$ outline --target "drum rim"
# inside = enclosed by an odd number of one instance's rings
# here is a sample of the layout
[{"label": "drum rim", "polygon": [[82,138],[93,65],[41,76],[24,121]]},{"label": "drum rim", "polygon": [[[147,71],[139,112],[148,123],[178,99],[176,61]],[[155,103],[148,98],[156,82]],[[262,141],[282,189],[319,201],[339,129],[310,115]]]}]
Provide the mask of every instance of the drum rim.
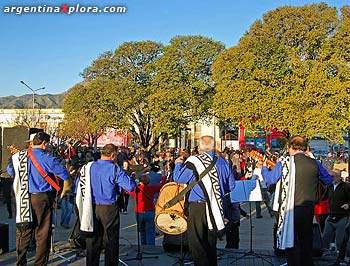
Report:
[{"label": "drum rim", "polygon": [[[173,211],[169,210],[165,210],[157,214],[154,220],[154,222],[157,228],[164,233],[172,235],[179,235],[187,231],[188,226],[187,217],[185,215],[181,215],[182,213],[178,211],[174,210]],[[174,213],[180,217],[184,220],[186,225],[184,229],[180,231],[174,232],[170,232],[166,231],[158,225],[157,220],[161,213],[162,214],[174,214]]]}]

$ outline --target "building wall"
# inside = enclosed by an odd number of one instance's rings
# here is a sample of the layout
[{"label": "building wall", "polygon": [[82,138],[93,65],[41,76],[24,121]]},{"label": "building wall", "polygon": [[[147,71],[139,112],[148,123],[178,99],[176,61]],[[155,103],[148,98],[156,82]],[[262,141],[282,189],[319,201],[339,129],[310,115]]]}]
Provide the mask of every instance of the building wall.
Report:
[{"label": "building wall", "polygon": [[39,121],[31,127],[37,127],[42,128],[46,131],[51,134],[60,128],[62,122],[64,118],[64,114],[61,109],[4,109],[0,109],[0,127],[12,127],[17,126],[16,121],[20,116],[25,117],[32,121]]},{"label": "building wall", "polygon": [[212,118],[209,123],[204,121],[197,123],[193,123],[188,126],[188,130],[184,131],[186,132],[181,135],[185,135],[184,140],[181,144],[182,146],[180,147],[185,147],[189,146],[190,148],[194,148],[194,147],[199,145],[199,141],[200,137],[205,135],[209,135],[214,137],[216,143],[216,147],[218,150],[222,150],[222,146],[219,126],[215,126],[215,118]]},{"label": "building wall", "polygon": [[[64,114],[62,110],[63,109],[0,109],[0,127],[12,127],[17,126],[15,122],[17,117],[23,115],[29,116],[29,118],[34,114],[35,121],[40,121],[34,127],[42,128],[51,135],[55,135],[55,133],[59,130],[64,119]],[[183,148],[189,146],[192,148],[198,146],[200,137],[204,135],[209,135],[214,136],[216,143],[217,149],[221,149],[221,140],[219,132],[219,127],[215,126],[215,120],[216,119],[212,118],[209,123],[203,121],[199,123],[193,123],[188,126],[187,130],[182,131],[181,136],[180,143],[180,147]]]}]

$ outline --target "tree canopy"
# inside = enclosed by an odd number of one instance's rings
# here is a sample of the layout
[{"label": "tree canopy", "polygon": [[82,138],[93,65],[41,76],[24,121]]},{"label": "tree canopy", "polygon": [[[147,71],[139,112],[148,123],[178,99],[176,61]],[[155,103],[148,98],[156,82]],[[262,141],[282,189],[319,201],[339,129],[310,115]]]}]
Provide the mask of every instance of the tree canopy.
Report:
[{"label": "tree canopy", "polygon": [[67,116],[67,128],[72,128],[75,135],[74,127],[69,127],[69,123],[75,124],[76,120],[86,116],[84,129],[95,134],[108,128],[125,129],[132,133],[133,137],[143,148],[150,150],[158,144],[161,137],[171,133],[175,134],[190,122],[208,115],[207,111],[211,105],[214,92],[214,84],[211,78],[211,66],[215,58],[224,48],[222,44],[201,36],[180,36],[172,39],[169,45],[165,47],[161,44],[149,41],[123,43],[114,52],[105,52],[81,73],[86,81],[84,85],[80,84],[72,88],[65,101],[64,111]]},{"label": "tree canopy", "polygon": [[76,84],[71,90],[70,90],[64,101],[63,111],[65,115],[63,130],[62,134],[79,140],[86,139],[90,145],[93,145],[95,141],[106,128],[106,125],[104,109],[104,91],[100,87],[101,81],[99,80]]},{"label": "tree canopy", "polygon": [[[72,93],[68,94],[65,104],[64,112],[70,116],[75,117],[83,115],[88,117],[86,129],[96,133],[110,128],[125,129],[131,132],[140,145],[147,149],[149,149],[157,143],[161,134],[156,132],[152,131],[152,118],[144,110],[148,105],[147,97],[150,93],[150,88],[151,80],[154,74],[154,63],[161,54],[163,45],[149,41],[143,41],[141,42],[131,42],[125,43],[118,47],[114,53],[110,52],[105,52],[87,68],[83,71],[82,75],[87,82],[83,89],[79,86],[72,89]],[[73,110],[77,110],[76,114]]]},{"label": "tree canopy", "polygon": [[101,132],[109,128],[128,130],[142,147],[149,150],[156,146],[162,136],[177,134],[191,123],[215,116],[219,119],[220,124],[241,125],[249,129],[266,128],[288,129],[291,134],[299,134],[312,137],[318,134],[332,141],[341,142],[343,133],[350,125],[350,6],[344,6],[340,11],[323,3],[297,7],[285,6],[266,13],[261,20],[255,21],[236,46],[226,49],[222,43],[203,36],[177,36],[171,39],[169,45],[149,41],[127,42],[122,44],[114,51],[106,51],[81,73],[84,82],[73,87],[64,101],[65,130],[68,135],[97,137]]},{"label": "tree canopy", "polygon": [[153,104],[150,111],[155,114],[156,122],[156,126],[161,130],[169,133],[175,135],[182,129],[186,128],[189,123],[210,117],[213,96],[215,91],[214,83],[212,79],[211,67],[216,57],[224,48],[223,44],[206,37],[200,36],[176,36],[171,40],[169,45],[164,48],[164,53],[159,59],[156,64],[156,74],[153,80],[152,89],[152,93],[149,98]]},{"label": "tree canopy", "polygon": [[350,49],[349,40],[350,33],[349,14],[349,7],[344,7],[340,19],[335,8],[329,7],[324,3],[296,7],[285,6],[266,13],[261,20],[256,21],[249,30],[240,40],[238,45],[228,49],[221,53],[213,65],[213,76],[216,83],[216,93],[214,99],[214,111],[221,121],[250,128],[276,128],[281,130],[287,127],[292,134],[301,134],[311,138],[317,134],[334,141],[341,141],[344,130],[349,126],[349,92],[350,68],[349,53]]}]

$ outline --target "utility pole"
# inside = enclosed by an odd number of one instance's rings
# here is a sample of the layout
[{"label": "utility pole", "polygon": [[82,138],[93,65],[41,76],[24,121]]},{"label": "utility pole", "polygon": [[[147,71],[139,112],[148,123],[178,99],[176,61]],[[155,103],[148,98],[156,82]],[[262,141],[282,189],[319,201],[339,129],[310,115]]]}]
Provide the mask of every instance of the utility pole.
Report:
[{"label": "utility pole", "polygon": [[34,113],[36,112],[34,112],[35,106],[35,97],[36,91],[42,90],[46,88],[44,87],[42,87],[37,89],[33,89],[27,84],[22,80],[19,82],[22,84],[32,91],[32,127],[35,127]]}]

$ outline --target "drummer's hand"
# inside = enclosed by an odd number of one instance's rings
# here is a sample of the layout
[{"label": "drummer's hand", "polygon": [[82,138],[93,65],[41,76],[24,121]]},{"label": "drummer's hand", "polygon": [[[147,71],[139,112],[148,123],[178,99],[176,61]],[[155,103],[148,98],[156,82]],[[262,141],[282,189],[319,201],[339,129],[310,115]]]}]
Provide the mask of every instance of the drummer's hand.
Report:
[{"label": "drummer's hand", "polygon": [[225,225],[229,223],[229,220],[226,218],[224,218],[224,223]]},{"label": "drummer's hand", "polygon": [[177,163],[183,163],[184,161],[184,160],[183,156],[179,156],[175,161],[175,165]]}]

